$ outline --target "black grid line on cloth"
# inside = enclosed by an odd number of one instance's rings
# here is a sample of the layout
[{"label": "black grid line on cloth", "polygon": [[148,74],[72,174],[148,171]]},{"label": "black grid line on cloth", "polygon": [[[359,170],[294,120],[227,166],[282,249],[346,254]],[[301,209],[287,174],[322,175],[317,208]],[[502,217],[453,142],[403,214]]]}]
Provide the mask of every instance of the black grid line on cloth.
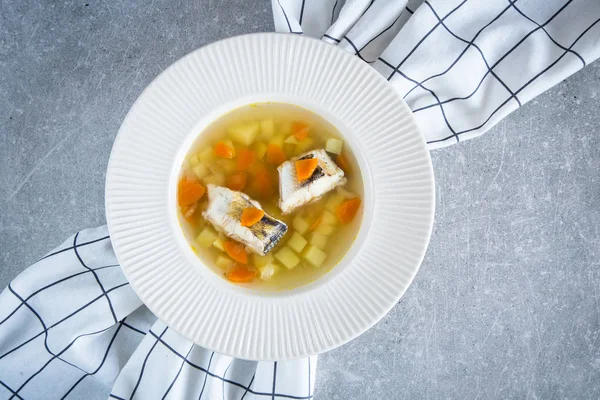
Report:
[{"label": "black grid line on cloth", "polygon": [[[200,400],[204,392],[208,376],[208,372],[206,373],[205,373],[203,385],[200,393],[198,399]],[[210,371],[210,369],[214,355],[216,353],[212,352],[207,367],[207,371]]]},{"label": "black grid line on cloth", "polygon": [[[248,392],[257,396],[272,396],[272,393],[260,392],[255,391],[249,387],[242,384],[238,382],[227,379],[212,372],[210,372],[206,369],[188,360],[185,360],[185,357],[174,349],[154,332],[150,329],[149,333],[156,338],[163,345],[167,348],[177,356],[184,360],[187,364],[196,369],[206,373],[210,376],[219,380],[223,380],[227,383],[238,387],[243,389],[248,390]],[[299,396],[275,393],[275,396],[281,398],[303,400],[308,400],[313,398],[313,396]]]},{"label": "black grid line on cloth", "polygon": [[240,400],[243,400],[249,391],[249,388],[251,388],[254,381],[256,375],[256,371],[255,371],[248,385],[248,389],[247,387],[243,395]]},{"label": "black grid line on cloth", "polygon": [[340,39],[335,38],[327,34],[323,34],[322,38],[324,37],[339,43],[340,41]]},{"label": "black grid line on cloth", "polygon": [[[456,97],[432,104],[414,109],[413,113],[419,112],[432,107],[439,106],[458,100],[465,100],[471,98],[478,90],[485,80],[487,76],[490,72],[492,70],[522,44],[529,37],[541,28],[538,27],[529,32],[491,66],[481,79],[474,91],[472,91],[469,95],[461,97]],[[548,24],[561,13],[567,5],[571,3],[572,0],[569,0],[558,10],[545,22],[540,26],[543,27]],[[428,142],[429,143],[434,143],[438,141]]]},{"label": "black grid line on cloth", "polygon": [[[44,330],[23,342],[19,345],[1,355],[0,354],[0,359],[1,359],[22,347],[34,340],[46,332],[88,307],[92,304],[97,301],[103,297],[103,295],[100,295],[95,298],[62,319],[50,326],[44,331]],[[122,287],[129,285],[129,281],[124,283],[116,286],[108,290],[107,293],[111,292]]]},{"label": "black grid line on cloth", "polygon": [[402,15],[403,13],[402,11],[391,24],[371,39],[356,52],[359,53],[366,47],[375,40],[394,26]]},{"label": "black grid line on cloth", "polygon": [[556,41],[544,27],[521,11],[515,4],[516,0],[510,1],[510,5],[520,14],[525,18],[536,25],[541,28],[548,38],[557,46],[563,50],[565,50],[571,53],[581,60],[584,66],[586,66],[586,62],[581,55],[571,49],[566,48]]},{"label": "black grid line on cloth", "polygon": [[[459,62],[462,57],[466,53],[473,43],[483,31],[497,20],[507,11],[511,8],[510,4],[502,10],[499,14],[488,23],[481,28],[468,43],[463,50],[459,55],[450,65],[447,69],[440,73],[430,76],[424,80],[420,81],[420,85],[416,85],[407,92],[403,97],[404,99],[418,87],[422,85],[432,79],[436,78],[445,74],[448,72]],[[489,72],[489,66],[488,69]]]},{"label": "black grid line on cloth", "polygon": [[288,27],[289,33],[299,34],[303,34],[303,32],[296,32],[292,30],[290,22],[288,17],[283,6],[281,5],[280,0],[277,0],[279,6],[283,14],[286,21]]},{"label": "black grid line on cloth", "polygon": [[304,10],[305,4],[305,0],[302,0],[300,15],[299,20],[299,24],[302,25]]},{"label": "black grid line on cloth", "polygon": [[369,61],[363,58],[359,50],[353,42],[345,35],[342,39],[343,40],[345,39],[352,47],[354,50],[356,55],[363,61],[370,64],[374,62],[375,61]]},{"label": "black grid line on cloth", "polygon": [[[526,83],[518,89],[515,93],[518,94],[538,78],[559,62],[569,51],[565,51],[565,52],[546,68],[537,74]],[[485,125],[493,116],[497,112],[511,99],[509,98],[498,106],[483,123],[476,127],[464,130],[457,133],[458,135],[469,132],[479,129]],[[600,22],[600,18],[594,22],[579,35],[569,47],[568,49],[570,49],[591,29]],[[429,142],[427,143],[431,143],[440,142],[446,140],[453,136],[450,136],[445,138]]]},{"label": "black grid line on cloth", "polygon": [[109,398],[113,398],[119,400],[127,400],[123,398],[115,395],[111,393],[110,395],[109,393]]},{"label": "black grid line on cloth", "polygon": [[91,271],[95,279],[106,299],[115,323],[119,322],[118,321],[112,303],[107,293],[96,272],[86,265],[79,253],[77,249],[77,239],[79,235],[79,231],[74,237],[73,245],[73,249],[76,256],[82,266],[87,270]]},{"label": "black grid line on cloth", "polygon": [[183,359],[177,373],[168,387],[161,399],[163,400],[165,399],[177,380],[180,375],[181,372],[189,355],[193,349],[195,345],[192,344],[192,345],[188,351],[185,356],[185,357],[184,361]]},{"label": "black grid line on cloth", "polygon": [[[91,271],[88,270],[73,274],[66,277],[62,278],[35,291],[25,298],[25,302],[29,300],[36,295],[45,290],[51,287],[68,280],[75,277],[86,274],[90,273]],[[0,326],[5,322],[21,308],[25,304],[22,301],[11,313],[0,322]],[[109,265],[92,269],[95,271],[101,270],[107,268],[112,268],[120,266],[116,264],[114,265]]]},{"label": "black grid line on cloth", "polygon": [[233,362],[233,360],[231,360],[228,366],[225,370],[223,374],[222,389],[222,400],[225,400],[225,381],[227,374],[227,373]]},{"label": "black grid line on cloth", "polygon": [[[69,247],[56,251],[45,256],[40,259],[39,261],[46,259],[53,256],[73,249],[75,247],[73,246],[69,246]],[[110,238],[110,236],[106,236],[90,241],[81,243],[77,245],[77,247],[81,247],[96,243]]]},{"label": "black grid line on cloth", "polygon": [[[141,382],[145,368],[145,367],[150,356],[159,341],[166,332],[168,329],[168,327],[165,327],[165,328],[159,336],[155,338],[157,339],[154,343],[146,355],[143,362],[141,367],[140,372],[138,379],[130,396],[129,395],[129,399],[133,399],[136,392]],[[184,359],[185,361],[185,356]]]},{"label": "black grid line on cloth", "polygon": [[[404,73],[402,71],[396,70],[401,76],[410,81],[417,84],[430,93],[436,100],[440,105],[440,109],[444,120],[448,128],[453,135],[449,137],[455,137],[457,144],[460,140],[459,137],[451,126],[444,109],[441,105],[440,101],[436,93],[432,90],[422,85],[417,81],[409,77]],[[379,60],[390,68],[394,69],[395,67],[387,61],[381,57],[378,57]],[[434,142],[427,142],[428,144]]]},{"label": "black grid line on cloth", "polygon": [[134,331],[143,335],[146,335],[146,332],[143,331],[134,327],[131,325],[124,322],[126,320],[122,320],[121,323],[126,327]]},{"label": "black grid line on cloth", "polygon": [[447,27],[441,19],[435,10],[427,0],[423,3],[428,6],[434,15],[439,21],[441,25],[445,28],[447,32],[457,39],[477,49],[481,56],[483,61],[490,72],[495,79],[510,93],[511,97],[515,99],[519,107],[521,106],[521,102],[516,95],[508,86],[490,67],[488,63],[482,50],[472,41],[470,42],[460,37]]},{"label": "black grid line on cloth", "polygon": [[413,12],[412,10],[408,8],[408,6],[405,7],[405,8],[411,15],[414,14],[414,10]]},{"label": "black grid line on cloth", "polygon": [[0,381],[0,385],[1,385],[7,389],[7,390],[11,392],[13,396],[10,397],[12,397],[16,396],[18,398],[22,400],[24,399],[11,388],[1,380]]},{"label": "black grid line on cloth", "polygon": [[64,400],[87,376],[95,375],[102,367],[106,360],[114,342],[119,332],[123,325],[119,323],[115,332],[108,345],[100,364],[92,373],[86,372],[79,380],[75,382],[69,390],[65,394],[60,400]]},{"label": "black grid line on cloth", "polygon": [[277,361],[274,362],[273,379],[272,396],[272,400],[276,399],[275,398],[276,385],[277,369]]},{"label": "black grid line on cloth", "polygon": [[420,46],[437,28],[440,24],[443,21],[450,16],[455,12],[463,5],[468,1],[464,0],[454,8],[432,27],[417,43],[411,50],[400,62],[396,67],[392,66],[393,70],[389,77],[386,79],[390,81],[396,72],[400,72],[399,69],[404,63]]},{"label": "black grid line on cloth", "polygon": [[331,21],[330,25],[333,25],[335,15],[335,11],[338,3],[338,0],[336,0],[333,7],[331,15]]}]

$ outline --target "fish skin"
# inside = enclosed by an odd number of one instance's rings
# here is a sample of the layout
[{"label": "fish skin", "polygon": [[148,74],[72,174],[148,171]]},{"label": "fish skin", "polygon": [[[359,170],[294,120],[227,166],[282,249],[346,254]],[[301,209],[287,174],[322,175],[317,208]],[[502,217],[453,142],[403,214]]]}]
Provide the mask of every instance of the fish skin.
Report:
[{"label": "fish skin", "polygon": [[[278,167],[280,199],[278,205],[284,214],[289,214],[299,207],[317,200],[330,191],[346,183],[346,179],[344,175],[344,171],[339,168],[323,148],[306,152],[285,162]],[[310,158],[318,158],[319,164],[310,178],[302,182],[298,182],[295,170],[295,161]]]},{"label": "fish skin", "polygon": [[252,207],[262,209],[261,205],[246,194],[209,183],[207,190],[209,202],[207,208],[201,215],[218,230],[223,232],[227,236],[247,246],[252,252],[265,256],[283,237],[289,228],[285,223],[270,216],[266,213],[260,221],[249,227],[242,226],[240,221],[242,213],[245,208]]}]

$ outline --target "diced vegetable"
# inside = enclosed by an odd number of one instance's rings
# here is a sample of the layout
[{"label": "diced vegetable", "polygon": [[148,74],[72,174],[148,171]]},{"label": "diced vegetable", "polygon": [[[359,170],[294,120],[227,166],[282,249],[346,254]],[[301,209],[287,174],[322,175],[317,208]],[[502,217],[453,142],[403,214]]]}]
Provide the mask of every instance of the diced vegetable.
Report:
[{"label": "diced vegetable", "polygon": [[231,159],[221,159],[219,164],[221,165],[222,169],[226,174],[230,174],[235,172],[237,169],[236,165],[237,165],[236,161],[235,161]]},{"label": "diced vegetable", "polygon": [[291,269],[297,266],[300,262],[299,257],[288,247],[282,247],[279,251],[275,253],[274,257],[283,264],[286,268]]},{"label": "diced vegetable", "polygon": [[218,186],[222,186],[225,185],[225,175],[221,173],[213,173],[212,175],[206,176],[203,180],[205,184],[213,184]]},{"label": "diced vegetable", "polygon": [[198,159],[208,165],[209,164],[215,159],[214,151],[213,148],[209,147],[205,147],[198,155]]},{"label": "diced vegetable", "polygon": [[243,209],[241,217],[240,222],[242,226],[249,227],[257,223],[264,217],[265,213],[263,210],[256,208],[251,207]]},{"label": "diced vegetable", "polygon": [[255,153],[257,159],[262,160],[264,157],[267,151],[267,146],[265,143],[261,142],[256,142],[252,147]]},{"label": "diced vegetable", "polygon": [[206,188],[198,182],[186,179],[182,179],[179,183],[178,188],[178,202],[180,206],[186,206],[191,204],[199,200],[203,196],[206,191]]},{"label": "diced vegetable", "polygon": [[211,246],[217,238],[218,236],[214,229],[208,226],[203,229],[203,230],[198,236],[196,239],[197,244],[201,246],[202,247],[207,248]]},{"label": "diced vegetable", "polygon": [[249,149],[241,149],[238,154],[236,168],[239,171],[244,171],[248,170],[250,166],[254,163],[256,157],[254,151]]},{"label": "diced vegetable", "polygon": [[233,266],[235,262],[228,257],[224,255],[219,255],[216,260],[216,265],[220,268],[226,270]]},{"label": "diced vegetable", "polygon": [[335,230],[335,227],[332,225],[326,224],[322,224],[314,231],[321,234],[322,234],[326,236],[330,236]]},{"label": "diced vegetable", "polygon": [[293,219],[292,225],[295,230],[301,234],[303,234],[308,231],[310,226],[308,222],[304,219],[298,215]]},{"label": "diced vegetable", "polygon": [[325,204],[325,208],[330,211],[335,212],[337,208],[345,199],[343,196],[336,192],[330,195]]},{"label": "diced vegetable", "polygon": [[302,140],[307,137],[307,136],[309,132],[309,128],[308,124],[301,122],[293,122],[291,126],[291,131],[292,135],[294,135],[298,141]]},{"label": "diced vegetable", "polygon": [[267,148],[266,159],[268,163],[275,165],[279,165],[286,161],[286,155],[281,147],[274,144],[269,144]]},{"label": "diced vegetable", "polygon": [[193,167],[193,171],[195,175],[198,179],[201,179],[210,173],[210,171],[208,167],[203,163],[199,163]]},{"label": "diced vegetable", "polygon": [[256,267],[260,268],[270,263],[274,262],[274,258],[272,254],[270,253],[269,253],[264,256],[261,256],[257,254],[252,254],[253,263]]},{"label": "diced vegetable", "polygon": [[285,136],[286,136],[292,133],[291,131],[292,123],[288,121],[284,121],[279,124],[279,133]]},{"label": "diced vegetable", "polygon": [[312,233],[309,243],[313,246],[315,246],[324,250],[326,247],[328,239],[328,236],[325,235],[316,231]]},{"label": "diced vegetable", "polygon": [[260,275],[260,279],[263,280],[268,280],[272,278],[277,272],[279,270],[279,266],[277,264],[273,263],[269,263],[260,268],[259,267]]},{"label": "diced vegetable", "polygon": [[235,157],[235,148],[231,145],[229,144],[224,141],[220,141],[215,144],[214,149],[214,154],[218,157],[229,159]]},{"label": "diced vegetable", "polygon": [[305,260],[310,264],[315,267],[320,267],[323,263],[327,257],[327,254],[317,247],[313,246],[309,246],[306,250],[303,255],[304,260]]},{"label": "diced vegetable", "polygon": [[361,203],[360,198],[354,198],[346,200],[341,204],[337,207],[336,214],[341,223],[346,224],[350,223],[356,215],[360,207]]},{"label": "diced vegetable", "polygon": [[276,135],[272,137],[271,137],[268,142],[268,145],[275,145],[279,147],[282,147],[284,143],[284,135]]},{"label": "diced vegetable", "polygon": [[315,219],[313,223],[311,225],[309,229],[310,231],[314,231],[321,225],[322,221],[322,217],[320,215],[319,217]]},{"label": "diced vegetable", "polygon": [[309,137],[307,137],[302,140],[301,140],[297,146],[297,150],[299,153],[303,153],[311,149],[313,149],[312,148],[314,144],[314,140]]},{"label": "diced vegetable", "polygon": [[215,240],[212,245],[216,248],[222,251],[225,251],[224,244],[226,239],[225,238],[221,233]]},{"label": "diced vegetable", "polygon": [[231,239],[227,239],[224,244],[225,252],[234,260],[242,264],[248,264],[248,253],[247,253],[244,245]]},{"label": "diced vegetable", "polygon": [[234,268],[230,270],[226,273],[226,278],[233,282],[240,283],[244,283],[252,281],[256,275],[256,271],[248,268],[244,266],[239,265]]},{"label": "diced vegetable", "polygon": [[188,159],[188,161],[192,167],[196,166],[199,162],[199,160],[197,154],[192,154]]},{"label": "diced vegetable", "polygon": [[324,224],[333,225],[337,224],[338,220],[336,216],[331,212],[326,210],[324,211],[323,212],[321,217],[322,219],[322,223]]},{"label": "diced vegetable", "polygon": [[303,181],[310,178],[313,174],[319,163],[319,160],[315,158],[305,159],[295,161],[296,174],[298,181]]},{"label": "diced vegetable", "polygon": [[350,166],[347,159],[344,155],[343,153],[336,156],[335,162],[339,168],[341,168],[345,173],[349,173],[350,171]]},{"label": "diced vegetable", "polygon": [[294,136],[292,135],[288,137],[284,140],[285,145],[286,144],[291,144],[295,145],[299,144],[299,140]]},{"label": "diced vegetable", "polygon": [[297,253],[299,253],[303,250],[307,243],[307,240],[298,233],[299,232],[294,232],[294,233],[287,243],[288,246]]},{"label": "diced vegetable", "polygon": [[241,171],[243,172],[237,172],[231,175],[227,178],[227,187],[232,190],[238,191],[242,191],[245,187],[247,182],[247,176],[246,172]]},{"label": "diced vegetable", "polygon": [[274,189],[271,182],[267,169],[264,166],[257,170],[255,174],[254,181],[251,188],[254,193],[254,195],[262,199],[266,199],[270,197],[273,193]]},{"label": "diced vegetable", "polygon": [[340,154],[342,151],[343,145],[343,141],[335,138],[329,138],[326,143],[326,151],[330,153],[336,154]]},{"label": "diced vegetable", "polygon": [[261,125],[256,121],[250,121],[248,122],[240,123],[230,126],[228,130],[229,137],[234,141],[242,145],[247,147],[251,145],[254,141],[256,137],[261,130]]},{"label": "diced vegetable", "polygon": [[274,126],[274,122],[271,118],[266,120],[262,120],[260,123],[261,129],[261,138],[266,139],[271,138],[269,137],[273,136],[275,130]]}]

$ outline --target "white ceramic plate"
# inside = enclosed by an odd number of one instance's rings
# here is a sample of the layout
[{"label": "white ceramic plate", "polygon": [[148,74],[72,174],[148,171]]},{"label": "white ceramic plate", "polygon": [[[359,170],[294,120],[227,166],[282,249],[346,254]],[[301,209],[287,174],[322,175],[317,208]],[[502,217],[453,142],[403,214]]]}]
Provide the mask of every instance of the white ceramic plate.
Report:
[{"label": "white ceramic plate", "polygon": [[[424,256],[432,228],[434,209],[434,180],[429,154],[409,108],[387,81],[368,65],[346,52],[320,41],[289,34],[264,33],[231,38],[206,46],[182,58],[159,75],[144,91],[132,107],[121,126],[110,157],[106,186],[106,213],[114,250],[133,288],[150,310],[171,327],[200,346],[239,358],[257,360],[284,360],[321,353],[348,342],[370,328],[394,306],[412,281]],[[203,128],[219,116],[241,105],[263,101],[278,101],[300,105],[325,117],[341,131],[359,160],[365,184],[364,217],[358,238],[340,264],[316,282],[291,291],[266,293],[246,289],[229,283],[204,266],[190,248],[177,221],[176,190],[178,173],[187,151]]]}]

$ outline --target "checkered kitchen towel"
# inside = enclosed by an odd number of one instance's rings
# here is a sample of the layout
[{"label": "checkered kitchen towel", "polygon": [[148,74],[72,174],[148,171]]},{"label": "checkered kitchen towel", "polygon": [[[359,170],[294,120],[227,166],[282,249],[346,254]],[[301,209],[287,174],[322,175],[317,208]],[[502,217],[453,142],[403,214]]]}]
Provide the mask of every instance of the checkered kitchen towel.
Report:
[{"label": "checkered kitchen towel", "polygon": [[276,31],[311,35],[345,49],[373,66],[401,93],[413,112],[430,148],[442,147],[481,135],[514,110],[600,56],[600,0],[394,0],[272,0]]},{"label": "checkered kitchen towel", "polygon": [[[316,358],[285,362],[249,362],[217,354],[194,345],[156,319],[134,294],[117,264],[106,228],[102,227],[81,232],[17,277],[0,295],[0,399],[99,399],[108,397],[118,399],[307,399],[312,397],[316,364]],[[431,148],[440,147],[482,134],[511,111],[598,57],[600,52],[600,0],[436,0],[424,1],[378,0],[273,0],[276,30],[315,36],[352,52],[382,73],[403,95],[415,114]]]}]

